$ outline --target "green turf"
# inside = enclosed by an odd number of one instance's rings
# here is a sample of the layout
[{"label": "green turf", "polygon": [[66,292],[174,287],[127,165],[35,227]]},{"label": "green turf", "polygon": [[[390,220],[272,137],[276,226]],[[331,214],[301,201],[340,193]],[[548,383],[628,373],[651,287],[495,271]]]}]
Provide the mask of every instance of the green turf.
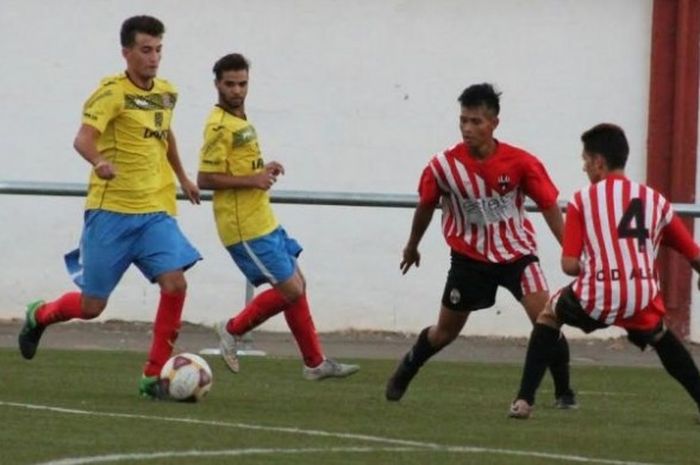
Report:
[{"label": "green turf", "polygon": [[[521,421],[506,419],[507,406],[516,389],[520,367],[511,365],[429,362],[400,403],[387,403],[383,398],[383,385],[395,362],[361,360],[362,372],[346,380],[303,381],[298,360],[266,358],[243,358],[241,374],[231,375],[217,358],[208,358],[214,372],[214,386],[209,396],[197,405],[153,401],[137,397],[137,384],[144,355],[131,352],[41,351],[32,362],[23,361],[15,350],[0,350],[0,464],[16,465],[47,463],[58,465],[99,463],[191,465],[326,464],[481,464],[533,465],[538,464],[700,464],[700,425],[696,424],[697,411],[686,393],[660,369],[640,368],[574,367],[572,374],[582,408],[574,412],[551,409],[552,396],[549,378],[544,381],[534,419]],[[127,454],[117,461],[71,461],[67,458]],[[26,406],[46,406],[66,411],[30,408]],[[177,457],[170,454],[191,451],[190,455]],[[145,454],[142,458],[128,458],[130,454]]]}]

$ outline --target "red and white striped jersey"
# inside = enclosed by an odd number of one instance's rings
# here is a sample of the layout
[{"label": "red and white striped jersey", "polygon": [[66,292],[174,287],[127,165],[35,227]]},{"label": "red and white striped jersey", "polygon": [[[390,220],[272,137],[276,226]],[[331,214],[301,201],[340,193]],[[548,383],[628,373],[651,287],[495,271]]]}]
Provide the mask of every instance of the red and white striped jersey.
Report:
[{"label": "red and white striped jersey", "polygon": [[496,152],[485,160],[480,160],[470,155],[468,148],[463,142],[433,157],[423,172],[419,187],[420,203],[427,205],[435,205],[442,201],[442,222],[443,234],[449,246],[457,252],[478,260],[496,263],[511,262],[526,255],[537,253],[534,227],[528,219],[524,207],[525,196],[530,197],[540,208],[545,209],[556,204],[558,192],[542,164],[537,158],[525,151],[498,141]]},{"label": "red and white striped jersey", "polygon": [[591,317],[607,324],[633,317],[639,311],[647,307],[659,292],[658,274],[655,263],[664,230],[674,218],[671,204],[659,193],[649,187],[639,184],[619,175],[610,175],[604,179],[574,194],[567,210],[563,256],[580,258],[581,273],[574,282],[573,289],[583,307]]}]

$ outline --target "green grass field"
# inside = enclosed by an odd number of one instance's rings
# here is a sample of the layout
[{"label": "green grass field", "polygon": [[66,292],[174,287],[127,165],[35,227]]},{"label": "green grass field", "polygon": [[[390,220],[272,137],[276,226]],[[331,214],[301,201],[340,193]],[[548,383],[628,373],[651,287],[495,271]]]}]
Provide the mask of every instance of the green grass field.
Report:
[{"label": "green grass field", "polygon": [[209,396],[198,404],[150,401],[136,396],[143,354],[131,352],[101,352],[42,350],[32,362],[23,361],[15,350],[0,350],[0,465],[46,464],[59,465],[95,464],[248,465],[269,464],[484,464],[530,465],[535,464],[700,464],[700,427],[693,404],[682,389],[659,368],[574,367],[572,374],[582,408],[576,411],[562,411],[551,408],[552,395],[549,378],[545,379],[534,418],[527,421],[509,420],[505,414],[520,377],[518,365],[429,362],[400,403],[387,403],[383,398],[383,383],[394,367],[394,361],[359,360],[363,370],[351,379],[309,382],[302,379],[298,359],[244,358],[240,375],[228,373],[218,358],[207,358],[214,372],[214,385]]}]

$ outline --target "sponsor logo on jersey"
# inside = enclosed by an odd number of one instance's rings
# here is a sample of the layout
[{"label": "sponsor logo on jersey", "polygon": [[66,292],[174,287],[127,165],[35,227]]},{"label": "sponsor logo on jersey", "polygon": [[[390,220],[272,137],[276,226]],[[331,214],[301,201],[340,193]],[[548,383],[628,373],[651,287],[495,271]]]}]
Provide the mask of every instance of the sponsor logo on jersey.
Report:
[{"label": "sponsor logo on jersey", "polygon": [[463,200],[463,207],[466,214],[466,222],[482,226],[507,220],[513,217],[516,211],[515,202],[515,191],[512,191],[503,196],[498,196],[469,199]]},{"label": "sponsor logo on jersey", "polygon": [[232,136],[233,142],[232,141],[233,147],[240,147],[249,143],[257,139],[256,131],[255,131],[254,127],[249,125],[239,130],[234,132]]},{"label": "sponsor logo on jersey", "polygon": [[145,139],[154,138],[159,140],[163,140],[167,139],[168,135],[168,131],[167,129],[163,130],[152,130],[148,128],[146,128],[145,127],[143,136]]},{"label": "sponsor logo on jersey", "polygon": [[176,94],[168,93],[158,94],[160,93],[154,93],[152,94],[138,95],[126,94],[124,95],[125,109],[130,110],[168,110],[174,108],[177,99]]}]

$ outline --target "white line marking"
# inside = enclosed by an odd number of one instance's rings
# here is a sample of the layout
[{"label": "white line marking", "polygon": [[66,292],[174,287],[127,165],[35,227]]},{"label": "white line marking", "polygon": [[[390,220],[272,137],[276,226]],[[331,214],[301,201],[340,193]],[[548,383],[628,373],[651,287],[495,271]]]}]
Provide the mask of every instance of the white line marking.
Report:
[{"label": "white line marking", "polygon": [[47,411],[66,414],[170,422],[275,432],[313,436],[350,439],[403,446],[399,448],[364,448],[360,447],[309,449],[238,449],[222,451],[199,451],[163,452],[148,454],[125,454],[63,459],[58,461],[44,462],[37,465],[77,465],[139,459],[149,460],[150,458],[173,457],[181,457],[175,454],[222,455],[239,455],[248,454],[354,452],[369,452],[389,450],[412,452],[428,452],[433,451],[451,453],[472,453],[515,456],[535,457],[572,462],[607,465],[663,465],[658,463],[617,460],[522,450],[467,446],[451,446],[432,443],[350,433],[342,433],[286,427],[279,427],[173,417],[166,417],[110,412],[102,412],[11,402],[0,401],[1,406]]},{"label": "white line marking", "polygon": [[37,410],[43,410],[60,413],[80,415],[157,421],[192,424],[210,426],[218,426],[242,429],[256,430],[285,433],[324,437],[334,437],[344,439],[353,439],[371,442],[377,442],[404,446],[436,449],[445,447],[438,444],[365,435],[349,433],[339,433],[315,430],[309,430],[290,427],[283,427],[258,425],[207,420],[199,420],[190,418],[153,416],[134,414],[128,414],[109,412],[100,412],[54,407],[42,405],[7,402],[0,401],[0,405]]},{"label": "white line marking", "polygon": [[200,451],[196,450],[186,451],[170,451],[149,453],[117,454],[90,457],[74,458],[68,458],[39,463],[35,465],[82,465],[123,461],[164,459],[165,458],[175,458],[196,457],[194,458],[271,454],[269,455],[286,454],[331,453],[360,453],[383,452],[408,452],[422,450],[414,448],[398,447],[381,447],[377,448],[369,447],[335,447],[331,448],[310,448],[288,449],[277,448],[257,449],[236,449],[216,451]]},{"label": "white line marking", "polygon": [[[637,397],[641,396],[641,394],[634,392],[605,391],[599,391],[577,390],[576,393],[578,395],[606,396],[607,397]],[[544,389],[538,392],[543,395],[549,394],[553,394],[553,391]]]},{"label": "white line marking", "polygon": [[184,451],[169,451],[149,453],[119,454],[74,458],[67,458],[39,463],[35,465],[83,465],[127,461],[147,461],[166,458],[179,458],[192,457],[196,458],[251,455],[313,454],[342,453],[408,452],[415,453],[437,452],[452,453],[482,453],[489,454],[496,453],[504,455],[534,457],[561,460],[566,462],[597,463],[608,465],[652,465],[654,464],[612,460],[600,460],[577,456],[520,451],[496,450],[487,448],[471,447],[447,447],[436,451],[431,449],[404,447],[331,447],[329,448],[310,448],[288,449],[279,448],[259,449],[237,449],[214,451],[200,451],[196,450]]},{"label": "white line marking", "polygon": [[577,394],[584,395],[600,396],[609,397],[638,397],[642,394],[631,392],[625,392],[603,391],[577,391]]}]

